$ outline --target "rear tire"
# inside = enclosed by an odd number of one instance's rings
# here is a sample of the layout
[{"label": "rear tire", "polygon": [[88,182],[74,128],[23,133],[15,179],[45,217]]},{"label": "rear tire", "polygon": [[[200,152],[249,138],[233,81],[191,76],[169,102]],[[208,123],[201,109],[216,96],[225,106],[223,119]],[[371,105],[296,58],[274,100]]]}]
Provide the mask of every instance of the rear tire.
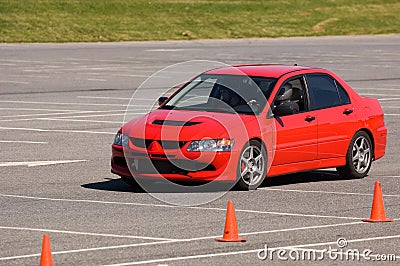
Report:
[{"label": "rear tire", "polygon": [[245,145],[240,154],[237,170],[237,180],[236,188],[243,190],[254,190],[258,188],[264,180],[266,176],[267,162],[266,148],[259,142],[260,141],[252,140]]},{"label": "rear tire", "polygon": [[361,178],[366,177],[371,167],[373,156],[373,148],[372,143],[368,134],[363,131],[359,131],[353,137],[346,154],[346,165],[342,167],[338,167],[337,170],[340,175],[345,178]]}]

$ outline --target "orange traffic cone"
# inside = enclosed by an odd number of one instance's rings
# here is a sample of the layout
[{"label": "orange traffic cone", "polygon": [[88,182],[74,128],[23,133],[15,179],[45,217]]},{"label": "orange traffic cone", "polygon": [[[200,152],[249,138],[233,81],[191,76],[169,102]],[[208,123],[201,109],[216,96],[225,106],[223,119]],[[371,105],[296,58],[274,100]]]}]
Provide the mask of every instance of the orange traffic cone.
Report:
[{"label": "orange traffic cone", "polygon": [[244,238],[239,238],[238,233],[238,228],[233,202],[229,200],[227,209],[225,226],[224,231],[223,238],[216,238],[216,241],[223,242],[244,242],[247,240]]},{"label": "orange traffic cone", "polygon": [[376,181],[375,184],[374,189],[374,193],[372,207],[370,218],[371,219],[364,219],[361,221],[368,222],[391,222],[394,220],[386,218],[386,216],[383,198],[381,185],[379,181]]},{"label": "orange traffic cone", "polygon": [[46,234],[43,236],[42,249],[40,262],[40,266],[53,266],[52,254],[51,253],[50,240],[49,236]]}]

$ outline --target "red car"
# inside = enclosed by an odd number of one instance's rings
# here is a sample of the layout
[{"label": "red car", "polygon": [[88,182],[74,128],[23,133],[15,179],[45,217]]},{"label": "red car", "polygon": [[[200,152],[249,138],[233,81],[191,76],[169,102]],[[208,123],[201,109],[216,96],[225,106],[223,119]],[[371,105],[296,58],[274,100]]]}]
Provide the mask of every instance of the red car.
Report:
[{"label": "red car", "polygon": [[361,97],[344,81],[332,72],[324,69],[298,66],[270,65],[240,65],[231,67],[224,67],[204,72],[182,86],[169,98],[163,97],[159,99],[160,107],[154,111],[126,123],[118,132],[113,143],[111,165],[113,173],[121,176],[126,183],[132,184],[135,178],[163,178],[174,181],[227,181],[236,182],[237,187],[247,190],[256,188],[268,177],[315,169],[336,167],[339,174],[349,178],[360,178],[366,176],[370,169],[372,161],[381,158],[385,153],[387,131],[381,107],[377,99]]}]

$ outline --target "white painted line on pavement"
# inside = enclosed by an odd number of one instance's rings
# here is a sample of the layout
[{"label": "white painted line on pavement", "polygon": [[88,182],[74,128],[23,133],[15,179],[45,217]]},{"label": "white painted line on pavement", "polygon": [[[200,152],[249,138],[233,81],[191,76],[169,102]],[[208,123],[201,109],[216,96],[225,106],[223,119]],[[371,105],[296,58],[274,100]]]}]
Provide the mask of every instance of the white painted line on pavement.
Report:
[{"label": "white painted line on pavement", "polygon": [[[120,100],[130,100],[133,98],[116,97],[94,96],[77,96],[77,98],[92,99],[103,99]],[[156,101],[155,99],[143,98],[134,98],[134,100],[149,101],[155,102]]]},{"label": "white painted line on pavement", "polygon": [[104,64],[98,64],[84,65],[80,65],[75,68],[78,68],[84,70],[88,69],[99,70],[105,70],[122,69],[126,69],[129,67],[121,65],[116,63],[117,64],[108,64],[102,63]]},{"label": "white painted line on pavement", "polygon": [[[251,213],[268,214],[282,216],[292,216],[305,217],[324,218],[344,219],[355,220],[359,220],[362,218],[356,217],[347,217],[324,215],[307,214],[289,213],[277,212],[261,211],[245,210],[239,209],[234,210],[237,212]],[[212,208],[204,208],[207,209],[214,209]],[[224,210],[226,209],[222,209],[220,210]]]},{"label": "white painted line on pavement", "polygon": [[[83,118],[96,117],[113,116],[121,116],[128,115],[141,114],[143,113],[128,111],[130,112],[126,112],[117,114],[106,114],[88,115],[81,115],[75,116],[77,115],[57,117],[56,118],[64,119],[63,118],[69,119],[70,118]],[[139,108],[135,110],[138,111],[142,111],[142,110],[146,111],[150,110],[148,108],[144,109],[139,109]]]},{"label": "white painted line on pavement", "polygon": [[147,77],[151,76],[151,74],[147,75],[130,74],[111,74],[111,76],[115,76],[126,77],[134,77],[145,78],[149,78]]},{"label": "white painted line on pavement", "polygon": [[86,79],[89,81],[96,81],[105,82],[108,80],[104,79],[101,79],[91,78]]},{"label": "white painted line on pavement", "polygon": [[29,104],[37,104],[56,105],[73,105],[80,106],[78,105],[89,106],[112,106],[125,107],[128,105],[124,104],[114,104],[96,103],[78,103],[60,102],[47,102],[29,101],[13,101],[7,100],[9,101],[4,100],[0,101],[0,102],[5,103],[10,103]]},{"label": "white painted line on pavement", "polygon": [[[140,261],[130,262],[115,264],[111,264],[106,266],[124,266],[131,265],[146,264],[163,262],[176,261],[196,259],[224,256],[238,255],[242,254],[255,253],[259,252],[263,247],[259,249],[246,250],[229,252],[215,253],[195,255],[188,256],[174,257],[160,259],[156,259]],[[333,245],[337,245],[337,241],[332,242],[326,242],[307,244],[303,244],[292,246],[272,247],[267,249],[271,251],[276,250],[287,249],[300,248]],[[347,240],[348,243],[364,242],[369,241],[388,239],[400,238],[400,235],[395,235],[393,236],[389,236],[377,237],[358,239]]]},{"label": "white painted line on pavement", "polygon": [[132,98],[117,97],[113,97],[97,96],[77,96],[77,98],[88,99],[102,99],[119,100],[129,100]]},{"label": "white painted line on pavement", "polygon": [[[398,88],[397,89],[391,88],[384,88],[368,87],[364,87],[362,88],[358,88],[357,91],[358,93],[362,93],[360,92],[366,90],[381,91],[399,91],[400,93],[400,89]],[[386,84],[386,86],[394,87],[399,87],[399,85],[397,84]]]},{"label": "white painted line on pavement", "polygon": [[[116,249],[134,247],[146,246],[158,244],[169,243],[174,242],[174,240],[167,240],[165,241],[150,242],[144,243],[129,244],[123,245],[109,246],[93,248],[79,249],[75,250],[57,251],[52,251],[52,255],[66,254],[84,252],[96,251],[103,250]],[[27,258],[35,257],[39,257],[42,255],[39,253],[35,253],[37,254],[32,254],[16,256],[6,257],[0,257],[0,261],[11,260]]]},{"label": "white painted line on pavement", "polygon": [[62,60],[75,61],[97,61],[95,60],[80,58],[66,57],[61,59],[64,59]]},{"label": "white painted line on pavement", "polygon": [[76,130],[66,130],[46,129],[28,128],[7,127],[0,127],[0,130],[18,130],[25,131],[44,132],[49,132],[68,133],[80,133],[97,134],[101,134],[114,135],[117,133],[115,132],[108,132],[94,131]]},{"label": "white painted line on pavement", "polygon": [[360,92],[360,95],[363,96],[380,96],[395,97],[400,97],[400,95],[387,94],[379,93],[364,93]]},{"label": "white painted line on pavement", "polygon": [[29,82],[16,81],[8,80],[0,80],[0,83],[5,83],[20,84],[29,84]]},{"label": "white painted line on pavement", "polygon": [[25,118],[9,119],[4,119],[0,120],[0,122],[12,122],[27,121],[34,121],[39,119],[41,118],[37,118],[33,117],[34,118]]},{"label": "white painted line on pavement", "polygon": [[273,233],[288,232],[292,231],[296,231],[313,229],[317,229],[326,228],[343,226],[361,224],[366,224],[366,223],[362,221],[357,221],[359,222],[343,223],[336,224],[320,225],[294,228],[280,229],[265,231],[251,232],[245,233],[241,233],[239,234],[244,236],[248,235],[266,234]]},{"label": "white painted line on pavement", "polygon": [[59,70],[66,71],[77,71],[75,70],[82,71],[122,71],[126,69],[126,70],[129,68],[122,66],[109,66],[105,67],[99,66],[90,67],[88,66],[78,65],[74,68],[64,68]]},{"label": "white painted line on pavement", "polygon": [[[93,120],[89,120],[69,119],[71,118],[78,117],[76,118],[83,117],[81,118],[93,117],[114,116],[125,116],[126,114],[122,113],[124,114],[118,114],[100,115],[96,115],[90,116],[92,115],[84,116],[77,116],[57,117],[42,118],[38,117],[28,118],[10,119],[6,119],[0,120],[0,122],[10,122],[25,121],[46,120],[62,121],[81,122],[85,122],[104,123],[117,123],[119,124],[127,122],[125,121],[120,121],[122,122],[116,121],[109,121]],[[134,115],[141,115],[149,113],[147,112],[131,112],[128,114],[129,116]],[[67,113],[62,113],[65,114]],[[53,114],[48,114],[51,115]]]},{"label": "white painted line on pavement", "polygon": [[145,51],[152,52],[178,52],[188,50],[195,50],[193,49],[186,49],[180,48],[182,49],[171,48],[167,48],[161,49],[162,48],[158,49],[148,49]]},{"label": "white painted line on pavement", "polygon": [[400,100],[400,98],[381,98],[377,100],[381,101],[387,101]]},{"label": "white painted line on pavement", "polygon": [[196,259],[207,258],[223,256],[238,255],[242,254],[255,253],[259,251],[261,249],[257,249],[253,250],[246,250],[230,252],[217,253],[207,254],[196,255],[177,257],[173,257],[160,259],[156,259],[141,261],[130,262],[124,263],[114,264],[104,265],[107,266],[120,266],[131,265],[146,264],[163,262],[167,262],[185,260]]},{"label": "white painted line on pavement", "polygon": [[[91,120],[77,119],[73,119],[55,118],[37,118],[34,120],[38,120],[55,121],[62,121],[77,122],[94,123],[102,123],[117,124],[121,124],[121,125],[125,122],[123,121],[109,121]],[[144,113],[137,113],[140,114],[146,114]]]},{"label": "white painted line on pavement", "polygon": [[13,110],[30,111],[49,111],[66,112],[83,111],[88,111],[86,110],[81,110],[73,109],[75,110],[67,109],[53,109],[35,108],[28,108],[4,107],[0,107],[0,110]]},{"label": "white painted line on pavement", "polygon": [[52,69],[57,68],[61,68],[64,66],[56,65],[41,65],[43,66],[38,66],[38,68],[43,69],[47,69],[48,68]]},{"label": "white painted line on pavement", "polygon": [[30,78],[40,78],[40,79],[44,78],[48,79],[46,78],[50,78],[50,76],[41,74],[37,75],[29,75],[26,74],[22,76],[25,78],[27,77]]},{"label": "white painted line on pavement", "polygon": [[[36,114],[14,115],[6,115],[0,116],[1,118],[5,118],[22,117],[30,117],[35,116],[52,115],[62,115],[73,114],[77,112],[63,112],[61,113],[48,113]],[[0,120],[0,122],[14,121],[9,119],[7,120]]]},{"label": "white painted line on pavement", "polygon": [[88,160],[60,160],[56,161],[35,161],[15,162],[0,162],[0,167],[22,166],[34,167],[39,166],[54,165],[59,164],[63,164],[81,162],[85,162]]},{"label": "white painted line on pavement", "polygon": [[[67,115],[69,116],[57,117],[55,118],[76,118],[91,117],[112,116],[121,116],[125,115],[136,114],[135,112],[126,112],[126,110],[110,110],[108,111],[80,111],[72,112],[52,113],[30,114],[20,115],[16,115],[0,116],[0,118],[4,118],[23,117],[33,117],[37,116],[56,115]],[[38,119],[36,118],[24,118],[22,119],[6,119],[0,120],[0,122],[7,122],[24,121],[29,121]],[[103,114],[91,115],[74,116],[74,114],[91,114],[94,113],[102,113]],[[139,108],[135,110],[148,110],[148,108],[144,109],[139,109]],[[113,113],[111,114],[105,114],[104,113],[110,113],[111,112]],[[137,113],[140,114],[142,113]]]},{"label": "white painted line on pavement", "polygon": [[[92,113],[101,112],[105,112],[103,111],[77,111],[75,112],[67,112],[49,113],[29,114],[16,115],[0,116],[0,118],[4,118],[23,117],[31,117],[40,116],[57,115],[62,115],[77,114]],[[0,122],[9,121],[23,121],[21,120],[0,120]]]},{"label": "white painted line on pavement", "polygon": [[[21,71],[31,73],[40,73],[45,72],[45,70],[33,69],[24,69]],[[61,72],[56,72],[59,73]],[[49,72],[48,70],[47,72]]]},{"label": "white painted line on pavement", "polygon": [[[363,224],[367,224],[366,223],[361,221],[356,221],[358,222],[343,223],[335,224],[321,225],[302,227],[279,229],[264,231],[249,232],[245,233],[240,233],[240,236],[254,235],[265,234],[275,233],[286,232],[297,231],[313,229],[317,229],[335,227],[351,225]],[[194,238],[186,239],[184,240],[188,241],[192,241],[210,239],[221,237],[221,235],[216,235],[214,236],[210,236]]]},{"label": "white painted line on pavement", "polygon": [[[70,199],[54,198],[38,197],[18,195],[13,195],[0,193],[0,196],[9,197],[29,199],[54,201],[75,202],[91,203],[108,204],[122,205],[143,206],[150,207],[173,208],[181,208],[199,210],[209,210],[222,211],[226,212],[226,208],[205,207],[201,207],[195,206],[194,207],[188,206],[177,206],[171,205],[139,203],[131,202],[118,202],[108,201],[88,200]],[[346,217],[323,215],[308,214],[290,213],[277,212],[263,211],[251,210],[239,209],[235,209],[236,213],[242,212],[243,213],[247,213],[266,214],[273,215],[305,217],[324,218],[342,219],[355,220],[360,220],[364,218],[356,217]]]},{"label": "white painted line on pavement", "polygon": [[[373,194],[369,193],[361,193],[343,192],[325,191],[321,191],[305,190],[287,189],[271,188],[267,188],[263,187],[265,188],[257,188],[261,190],[276,191],[290,192],[309,193],[313,193],[328,194],[347,195],[368,196],[373,196]],[[387,197],[400,197],[400,195],[393,195],[385,194],[382,196]]]},{"label": "white painted line on pavement", "polygon": [[33,144],[48,144],[48,142],[43,142],[33,141],[29,141],[13,140],[0,140],[0,143],[18,143]]},{"label": "white painted line on pavement", "polygon": [[17,64],[11,63],[0,63],[1,66],[14,66]]},{"label": "white painted line on pavement", "polygon": [[67,234],[84,235],[92,236],[111,237],[118,238],[139,239],[149,240],[170,241],[175,241],[180,239],[163,238],[155,237],[138,236],[126,235],[109,234],[97,233],[82,232],[76,231],[63,230],[47,229],[36,228],[18,227],[0,226],[0,229],[14,230],[27,231],[36,231],[40,232],[59,233]]},{"label": "white painted line on pavement", "polygon": [[[134,244],[123,245],[113,246],[109,246],[93,248],[81,249],[76,250],[58,251],[52,252],[53,255],[71,253],[86,252],[102,250],[115,249],[124,248],[153,245],[168,244],[184,242],[189,242],[199,240],[203,240],[217,237],[221,237],[219,236],[211,236],[195,238],[183,239],[174,239],[154,242]],[[28,254],[30,255],[25,255],[0,258],[0,260],[10,260],[24,258],[33,257],[37,257],[41,254]],[[321,226],[309,226],[311,227],[289,228],[285,229],[281,229],[281,231],[289,231],[303,230],[312,229],[317,229],[321,227]],[[351,225],[358,224],[364,222],[354,222],[350,223],[336,224],[322,226],[322,227],[334,227]],[[278,230],[274,230],[269,232],[268,231],[258,232],[261,233],[271,233],[280,232],[279,228]],[[252,233],[248,233],[248,235],[252,234],[256,234],[256,232]]]},{"label": "white painted line on pavement", "polygon": [[33,63],[37,64],[46,63],[43,61],[27,60],[9,59],[1,59],[1,61],[9,62],[22,63]]},{"label": "white painted line on pavement", "polygon": [[94,72],[81,72],[76,74],[81,75],[86,75],[84,76],[91,75],[97,76],[98,75],[104,76],[104,73]]}]

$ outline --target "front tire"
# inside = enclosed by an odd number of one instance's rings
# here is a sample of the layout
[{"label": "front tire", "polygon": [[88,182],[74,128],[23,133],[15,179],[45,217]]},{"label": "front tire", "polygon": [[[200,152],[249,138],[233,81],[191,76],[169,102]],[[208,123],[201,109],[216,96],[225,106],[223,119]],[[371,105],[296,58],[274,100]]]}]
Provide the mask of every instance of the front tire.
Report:
[{"label": "front tire", "polygon": [[354,136],[349,146],[346,156],[346,165],[342,167],[338,167],[337,170],[340,175],[345,178],[362,178],[367,176],[371,166],[373,158],[373,148],[372,143],[368,134],[363,131],[358,131]]},{"label": "front tire", "polygon": [[236,186],[238,188],[242,190],[254,190],[258,188],[264,180],[266,176],[267,162],[266,148],[259,142],[260,141],[252,140],[245,145],[240,154],[237,171],[237,176],[238,180]]}]

